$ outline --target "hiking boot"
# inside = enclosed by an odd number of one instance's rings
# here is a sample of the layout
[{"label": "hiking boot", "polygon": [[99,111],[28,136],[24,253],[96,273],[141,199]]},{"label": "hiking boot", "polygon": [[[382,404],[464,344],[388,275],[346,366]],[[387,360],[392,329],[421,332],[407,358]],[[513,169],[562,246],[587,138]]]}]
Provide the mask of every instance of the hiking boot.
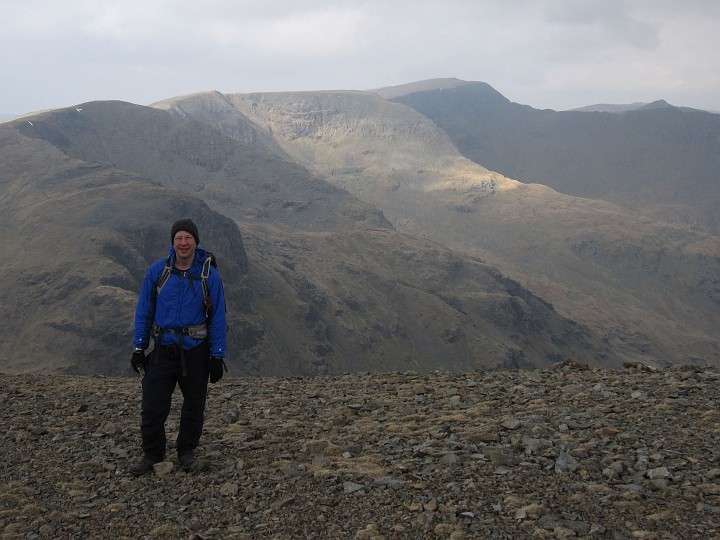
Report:
[{"label": "hiking boot", "polygon": [[138,463],[129,470],[130,474],[137,476],[141,476],[153,470],[153,466],[157,463],[145,456],[138,462]]},{"label": "hiking boot", "polygon": [[192,467],[195,461],[194,453],[190,452],[178,457],[179,462],[182,467],[185,471],[189,471]]}]

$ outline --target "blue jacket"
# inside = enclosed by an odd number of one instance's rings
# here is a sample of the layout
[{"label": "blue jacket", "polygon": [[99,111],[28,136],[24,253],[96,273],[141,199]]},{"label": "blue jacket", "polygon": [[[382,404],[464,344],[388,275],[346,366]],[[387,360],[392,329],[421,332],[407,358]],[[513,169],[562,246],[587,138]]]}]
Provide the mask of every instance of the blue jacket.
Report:
[{"label": "blue jacket", "polygon": [[[137,304],[134,327],[134,348],[148,349],[152,325],[154,321],[160,328],[179,329],[204,323],[206,319],[202,285],[201,281],[172,273],[156,298],[156,284],[163,271],[167,259],[163,258],[152,264],[146,274]],[[224,357],[226,350],[226,313],[223,287],[219,274],[215,268],[211,267],[207,282],[211,304],[208,321],[208,337],[211,356]],[[196,248],[193,264],[186,274],[200,276],[203,263],[207,257],[207,252],[201,248]],[[183,348],[187,350],[201,344],[203,340],[182,335]],[[179,335],[165,332],[162,336],[162,346],[179,342]],[[169,253],[172,265],[175,260],[175,250],[171,247]]]}]

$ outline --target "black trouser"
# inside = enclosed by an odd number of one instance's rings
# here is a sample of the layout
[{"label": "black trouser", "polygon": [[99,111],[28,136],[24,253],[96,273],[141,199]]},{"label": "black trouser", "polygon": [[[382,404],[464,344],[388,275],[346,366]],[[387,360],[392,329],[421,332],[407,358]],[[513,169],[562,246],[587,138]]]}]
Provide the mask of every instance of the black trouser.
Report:
[{"label": "black trouser", "polygon": [[193,349],[184,351],[186,375],[182,374],[182,365],[179,349],[175,346],[158,346],[148,357],[147,369],[142,381],[143,390],[141,431],[145,456],[155,461],[161,461],[165,459],[166,445],[165,423],[170,412],[172,397],[176,384],[180,387],[183,397],[179,430],[176,447],[179,456],[191,452],[198,446],[203,427],[208,385],[209,367],[209,345],[207,341]]}]

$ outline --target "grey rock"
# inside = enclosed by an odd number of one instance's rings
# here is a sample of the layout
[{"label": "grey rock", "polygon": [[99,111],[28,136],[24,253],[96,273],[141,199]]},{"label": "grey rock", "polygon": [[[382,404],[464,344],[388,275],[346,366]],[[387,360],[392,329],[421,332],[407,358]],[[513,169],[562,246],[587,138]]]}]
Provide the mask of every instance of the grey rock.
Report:
[{"label": "grey rock", "polygon": [[220,495],[225,496],[234,496],[238,494],[239,490],[239,485],[236,483],[230,482],[226,482],[219,486],[219,491]]},{"label": "grey rock", "polygon": [[[209,400],[207,420],[196,462],[209,464],[189,474],[170,467],[168,473],[135,478],[121,473],[139,447],[139,388],[133,379],[0,376],[0,432],[4,438],[0,488],[0,538],[93,537],[100,530],[109,537],[228,538],[332,537],[403,538],[650,538],[659,528],[667,538],[710,538],[716,535],[720,504],[719,440],[714,428],[718,411],[720,369],[705,368],[682,382],[676,370],[545,370],[536,372],[506,371],[472,374],[473,387],[467,374],[361,374],[302,379],[224,379],[223,395]],[[451,402],[455,391],[473,406],[459,410]],[[91,404],[84,413],[75,413],[78,403]],[[644,397],[628,399],[632,391],[644,391]],[[362,404],[355,416],[346,404]],[[514,419],[513,430],[499,424]],[[682,418],[681,427],[667,419]]]},{"label": "grey rock", "polygon": [[348,481],[347,481],[343,483],[343,493],[347,494],[354,493],[360,491],[364,489],[363,485]]},{"label": "grey rock", "polygon": [[173,470],[174,466],[172,462],[160,462],[153,465],[154,473],[161,476],[169,473]]},{"label": "grey rock", "polygon": [[489,447],[482,449],[482,453],[493,463],[499,465],[515,465],[518,461],[517,457],[511,453],[509,449],[502,447]]},{"label": "grey rock", "polygon": [[567,450],[563,449],[555,462],[554,469],[556,473],[574,472],[580,467],[578,460],[573,457]]},{"label": "grey rock", "polygon": [[659,468],[650,469],[645,472],[646,477],[652,480],[659,479],[667,479],[672,478],[672,474],[667,467],[657,467]]},{"label": "grey rock", "polygon": [[399,489],[403,487],[407,482],[407,481],[399,479],[385,477],[375,480],[374,486],[379,486],[386,487],[392,489]]},{"label": "grey rock", "polygon": [[502,422],[501,426],[509,430],[516,430],[520,428],[522,424],[520,420],[512,418],[513,419],[508,419]]}]

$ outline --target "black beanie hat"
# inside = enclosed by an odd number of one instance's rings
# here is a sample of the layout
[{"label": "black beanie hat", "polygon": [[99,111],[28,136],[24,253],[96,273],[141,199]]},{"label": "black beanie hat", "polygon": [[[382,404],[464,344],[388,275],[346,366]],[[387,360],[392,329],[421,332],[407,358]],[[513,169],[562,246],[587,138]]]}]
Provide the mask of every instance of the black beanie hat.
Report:
[{"label": "black beanie hat", "polygon": [[171,231],[171,244],[173,244],[175,235],[179,231],[186,231],[192,235],[195,240],[196,244],[200,243],[199,235],[197,227],[191,219],[184,218],[177,221],[173,224]]}]

